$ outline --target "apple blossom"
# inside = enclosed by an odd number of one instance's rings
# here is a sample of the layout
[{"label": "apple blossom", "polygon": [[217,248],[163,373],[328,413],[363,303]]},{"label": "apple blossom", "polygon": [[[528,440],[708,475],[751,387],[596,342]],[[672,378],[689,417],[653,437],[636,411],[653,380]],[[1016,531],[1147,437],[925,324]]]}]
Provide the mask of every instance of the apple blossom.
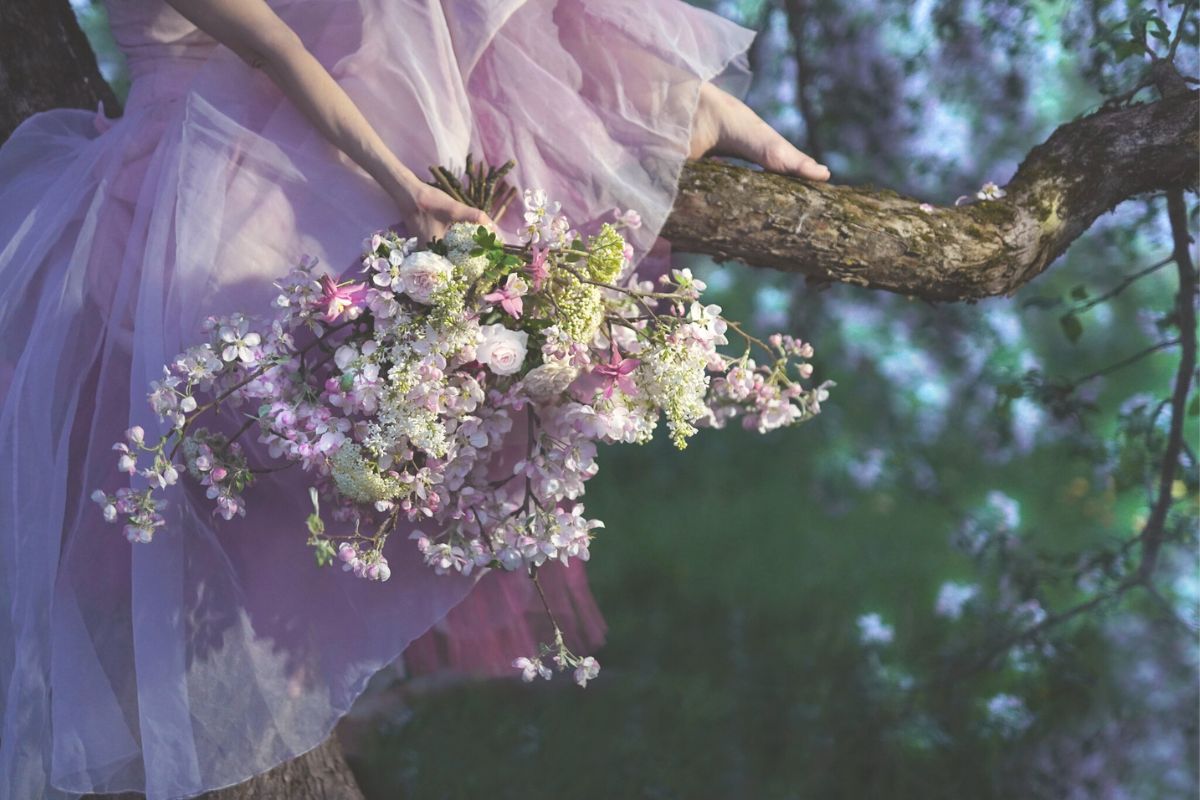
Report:
[{"label": "apple blossom", "polygon": [[[118,472],[145,485],[92,493],[104,519],[120,525],[131,542],[149,542],[165,524],[163,493],[184,478],[202,486],[212,513],[227,520],[244,515],[257,473],[273,465],[251,465],[237,437],[256,434],[262,457],[298,467],[292,475],[311,486],[313,513],[298,518],[320,565],[336,563],[356,578],[380,582],[392,577],[384,547],[404,547],[436,573],[468,575],[488,568],[535,573],[547,561],[589,560],[591,540],[604,523],[584,513],[585,483],[597,473],[600,443],[649,441],[662,419],[681,449],[701,426],[721,427],[733,418],[762,433],[812,419],[829,396],[830,380],[810,389],[812,346],[783,333],[755,340],[701,298],[707,285],[687,269],[674,270],[658,286],[628,271],[633,253],[617,227],[638,227],[636,211],[616,211],[617,224],[603,223],[594,235],[579,236],[544,192],[526,191],[522,247],[506,246],[467,223],[454,223],[435,252],[389,232],[365,238],[361,284],[316,274],[316,260],[306,258],[279,280],[270,320],[236,314],[204,320],[201,340],[171,360],[149,388],[149,407],[171,429],[154,443],[135,425],[116,446]],[[526,682],[569,669],[581,687],[598,675],[598,661],[570,652],[556,628],[554,643],[512,662]],[[864,643],[886,644],[893,631],[875,614],[858,621]],[[518,446],[524,449],[506,480],[494,469]],[[405,543],[388,544],[402,523],[421,525]],[[722,352],[732,336],[740,336],[747,350],[739,356]]]}]

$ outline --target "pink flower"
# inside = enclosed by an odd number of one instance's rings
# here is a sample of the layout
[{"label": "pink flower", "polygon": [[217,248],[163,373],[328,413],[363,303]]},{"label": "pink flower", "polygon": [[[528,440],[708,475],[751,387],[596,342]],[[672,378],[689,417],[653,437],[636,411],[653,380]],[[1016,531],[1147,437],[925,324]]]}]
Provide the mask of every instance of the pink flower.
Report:
[{"label": "pink flower", "polygon": [[522,671],[522,680],[525,682],[531,682],[540,675],[544,679],[549,680],[552,675],[551,671],[537,658],[520,657],[512,662],[513,667]]},{"label": "pink flower", "polygon": [[362,307],[367,293],[367,288],[365,284],[357,283],[337,284],[328,274],[321,277],[322,296],[317,305],[324,308],[324,321],[331,323],[337,320],[343,313],[353,318]]},{"label": "pink flower", "polygon": [[600,671],[600,666],[598,662],[595,658],[588,656],[579,661],[574,672],[574,680],[580,686],[586,688],[588,681],[596,678]]},{"label": "pink flower", "polygon": [[523,309],[522,297],[528,292],[529,287],[523,278],[515,274],[510,274],[504,285],[497,290],[484,296],[483,301],[493,303],[499,303],[506,312],[515,319],[520,319]]},{"label": "pink flower", "polygon": [[612,212],[617,221],[632,229],[636,229],[641,226],[642,220],[639,213],[633,209],[629,209],[623,212],[618,208],[613,208]]},{"label": "pink flower", "polygon": [[546,264],[549,247],[539,247],[535,245],[532,248],[532,258],[531,262],[528,266],[528,271],[533,282],[533,287],[534,291],[540,291],[544,281],[548,276],[549,270]]},{"label": "pink flower", "polygon": [[605,383],[604,397],[610,398],[615,388],[620,388],[622,392],[629,396],[636,396],[637,390],[630,376],[640,363],[637,359],[626,358],[622,359],[615,342],[612,348],[612,355],[609,362],[600,364],[593,368],[593,372],[601,376]]}]

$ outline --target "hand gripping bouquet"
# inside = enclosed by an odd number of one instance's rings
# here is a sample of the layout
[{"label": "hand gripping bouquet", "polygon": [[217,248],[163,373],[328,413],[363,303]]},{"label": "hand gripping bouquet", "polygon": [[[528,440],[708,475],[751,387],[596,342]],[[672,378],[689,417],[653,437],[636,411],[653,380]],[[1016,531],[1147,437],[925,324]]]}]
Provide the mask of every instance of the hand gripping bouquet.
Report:
[{"label": "hand gripping bouquet", "polygon": [[[591,236],[578,235],[542,191],[526,191],[520,245],[506,244],[486,227],[459,223],[428,245],[387,232],[370,235],[356,279],[338,281],[306,259],[279,282],[273,319],[258,319],[239,314],[206,320],[203,340],[176,356],[150,388],[149,404],[172,428],[155,443],[135,426],[116,444],[118,467],[138,485],[92,496],[132,542],[150,542],[162,523],[163,489],[181,480],[197,481],[225,520],[245,513],[245,494],[262,469],[298,465],[309,485],[313,509],[296,515],[320,566],[338,563],[359,579],[387,581],[389,548],[414,547],[437,574],[497,569],[525,571],[536,583],[538,567],[550,560],[589,559],[589,543],[603,523],[584,514],[585,482],[597,473],[597,444],[649,442],[662,418],[676,447],[684,448],[700,426],[721,427],[734,417],[761,434],[817,415],[830,383],[810,388],[812,347],[786,335],[757,338],[701,300],[705,285],[684,268],[654,282],[642,281],[630,268],[632,252],[620,230],[641,224],[636,211],[618,211]],[[582,686],[599,672],[596,660],[570,652],[555,622],[555,641],[513,661],[526,681],[567,669]],[[464,183],[435,167],[439,186],[482,209],[507,205],[515,190],[498,186],[512,162],[499,169],[470,171]],[[252,465],[238,439],[253,434],[279,465]],[[527,446],[520,461],[503,463],[500,448],[523,428]],[[231,435],[205,426],[205,421],[232,411],[245,422]],[[411,531],[408,542],[388,540],[401,527]],[[745,346],[725,354],[730,332]]]}]

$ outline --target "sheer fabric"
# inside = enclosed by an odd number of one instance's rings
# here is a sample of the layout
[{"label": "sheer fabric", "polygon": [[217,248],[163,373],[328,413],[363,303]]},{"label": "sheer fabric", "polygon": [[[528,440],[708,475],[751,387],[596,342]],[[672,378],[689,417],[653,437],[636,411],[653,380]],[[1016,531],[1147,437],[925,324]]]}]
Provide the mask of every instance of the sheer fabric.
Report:
[{"label": "sheer fabric", "polygon": [[[497,672],[539,638],[537,606],[524,576],[492,574],[478,580],[433,575],[402,536],[388,546],[393,578],[379,585],[315,566],[302,538],[308,503],[304,475],[293,469],[265,476],[249,493],[247,518],[225,524],[196,489],[176,487],[164,526],[149,545],[130,545],[87,498],[93,489],[118,487],[112,444],[131,423],[162,432],[144,397],[168,358],[196,339],[204,316],[239,310],[266,312],[272,285],[303,253],[317,256],[334,273],[354,265],[364,233],[398,223],[392,202],[369,178],[321,139],[269,82],[157,0],[108,0],[114,33],[129,58],[133,82],[124,117],[112,123],[82,111],[57,110],[30,118],[0,149],[0,603],[0,798],[70,797],[85,792],[144,791],[151,799],[187,797],[241,781],[319,745],[373,675],[407,649],[412,667]],[[429,164],[461,166],[468,150],[497,163],[516,157],[515,185],[546,188],[578,227],[596,221],[614,207],[638,209],[645,225],[632,235],[639,259],[651,248],[672,205],[701,82],[715,78],[736,94],[746,89],[750,31],[677,0],[314,0],[272,4],[338,80],[401,159],[421,175]],[[578,566],[546,572],[551,597],[579,648],[593,646],[604,630]],[[500,224],[513,231],[521,222],[516,208]]]}]

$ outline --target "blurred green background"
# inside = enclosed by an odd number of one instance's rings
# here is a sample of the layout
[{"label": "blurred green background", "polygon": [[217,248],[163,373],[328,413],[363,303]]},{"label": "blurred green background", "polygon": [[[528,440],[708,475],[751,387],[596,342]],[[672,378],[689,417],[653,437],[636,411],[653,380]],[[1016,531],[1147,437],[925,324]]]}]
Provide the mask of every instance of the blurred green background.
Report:
[{"label": "blurred green background", "polygon": [[[1094,226],[1056,266],[1014,296],[970,305],[932,305],[846,286],[817,289],[789,276],[680,256],[709,281],[711,299],[762,331],[787,330],[815,344],[817,377],[838,382],[823,414],[809,425],[761,437],[739,430],[703,431],[684,454],[660,440],[647,447],[609,448],[589,489],[588,512],[606,521],[589,566],[593,589],[610,627],[600,678],[583,691],[561,678],[551,683],[469,682],[409,693],[406,704],[360,717],[353,764],[371,798],[492,798],[1180,798],[1197,796],[1197,418],[1193,409],[1155,595],[1132,591],[999,655],[981,670],[974,664],[1007,634],[1114,586],[1129,571],[1161,456],[1168,415],[1152,413],[1169,392],[1180,354],[1173,346],[1063,392],[1053,390],[1178,334],[1171,312],[1178,285],[1163,197],[1126,202]],[[747,102],[798,145],[831,166],[837,183],[875,183],[945,206],[991,179],[1003,185],[1026,152],[1061,124],[1135,85],[1161,20],[1169,36],[1185,21],[1177,63],[1186,76],[1197,72],[1195,11],[1182,3],[1075,2],[749,0],[699,4],[760,32],[751,56],[756,78]],[[110,81],[125,82],[98,5],[76,4]],[[1109,300],[1088,305],[1128,276],[1163,263]],[[948,582],[974,596],[959,610]],[[1189,219],[1195,231],[1195,196],[1188,196]]]}]

